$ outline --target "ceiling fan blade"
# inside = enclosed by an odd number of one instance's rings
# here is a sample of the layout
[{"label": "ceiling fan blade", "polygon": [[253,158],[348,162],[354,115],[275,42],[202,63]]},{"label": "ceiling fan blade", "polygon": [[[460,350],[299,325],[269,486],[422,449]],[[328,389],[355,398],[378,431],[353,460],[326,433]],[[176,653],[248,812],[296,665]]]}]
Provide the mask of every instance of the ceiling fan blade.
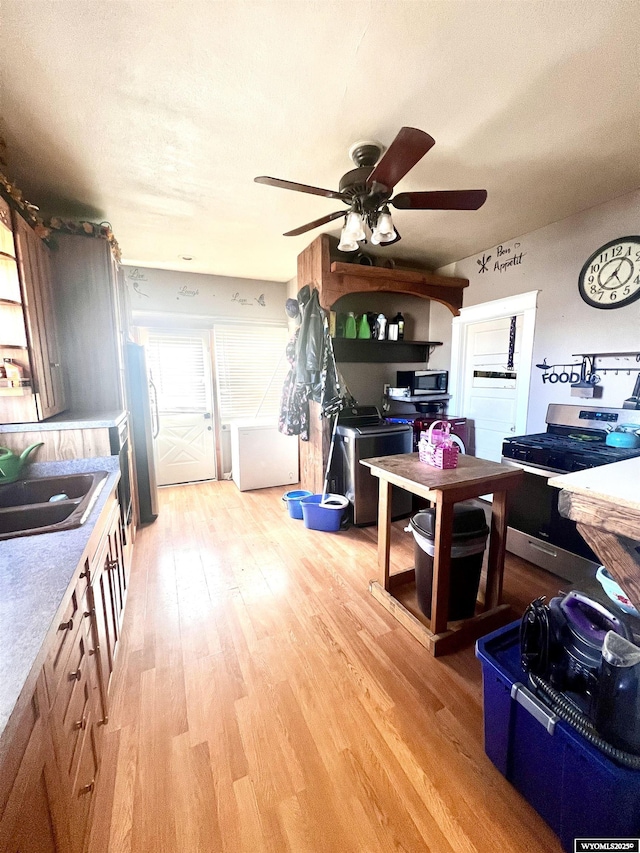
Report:
[{"label": "ceiling fan blade", "polygon": [[483,205],[487,198],[487,190],[459,190],[455,191],[433,191],[400,193],[389,202],[396,208],[401,209],[428,210],[477,210]]},{"label": "ceiling fan blade", "polygon": [[255,182],[285,189],[297,191],[321,196],[329,198],[334,198],[342,200],[342,194],[339,192],[316,187],[276,178],[265,176],[259,176],[254,179]]},{"label": "ceiling fan blade", "polygon": [[345,216],[346,211],[337,211],[313,221],[290,231],[285,232],[283,236],[295,236],[299,235],[338,218]]},{"label": "ceiling fan blade", "polygon": [[374,182],[380,183],[391,190],[435,144],[435,140],[428,134],[418,129],[403,126],[379,162],[366,180],[369,186]]}]

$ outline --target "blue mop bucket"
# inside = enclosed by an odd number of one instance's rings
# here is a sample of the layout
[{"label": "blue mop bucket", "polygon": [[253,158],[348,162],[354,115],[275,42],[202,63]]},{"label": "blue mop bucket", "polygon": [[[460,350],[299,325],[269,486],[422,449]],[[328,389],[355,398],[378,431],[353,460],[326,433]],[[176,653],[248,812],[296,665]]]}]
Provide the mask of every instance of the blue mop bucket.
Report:
[{"label": "blue mop bucket", "polygon": [[328,532],[334,532],[339,530],[344,511],[350,501],[341,495],[327,494],[323,503],[323,494],[317,494],[302,498],[301,503],[305,527]]},{"label": "blue mop bucket", "polygon": [[303,514],[301,504],[301,499],[312,495],[312,492],[307,490],[292,490],[283,495],[282,499],[287,505],[289,514],[292,518],[299,519],[303,519]]}]

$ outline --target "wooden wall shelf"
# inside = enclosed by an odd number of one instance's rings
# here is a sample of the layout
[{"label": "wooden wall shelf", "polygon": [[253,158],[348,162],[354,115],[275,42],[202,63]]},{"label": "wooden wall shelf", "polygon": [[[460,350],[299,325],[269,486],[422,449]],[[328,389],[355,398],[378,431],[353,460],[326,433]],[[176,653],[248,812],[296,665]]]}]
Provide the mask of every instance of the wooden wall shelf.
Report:
[{"label": "wooden wall shelf", "polygon": [[326,234],[322,234],[299,255],[297,268],[298,288],[308,285],[318,290],[320,305],[328,311],[340,297],[348,294],[382,292],[401,293],[439,302],[447,306],[454,316],[458,316],[462,303],[463,290],[470,283],[465,279],[440,276],[426,270],[402,269],[392,269],[359,265],[331,259],[331,238]]},{"label": "wooden wall shelf", "polygon": [[[445,277],[426,270],[400,269],[366,266],[346,262],[336,256],[337,241],[328,234],[320,234],[297,258],[297,290],[307,286],[318,291],[320,306],[328,312],[342,296],[357,293],[373,294],[383,292],[409,295],[439,302],[447,307],[455,317],[462,306],[464,289],[469,283],[467,279]],[[384,342],[359,339],[334,339],[334,347],[337,361],[390,363],[399,362],[425,362],[431,342],[392,341]],[[310,439],[300,442],[300,486],[317,494],[322,491],[330,443],[330,431],[325,419],[320,419],[319,404],[310,402]],[[399,349],[402,345],[412,347],[410,351]]]},{"label": "wooden wall shelf", "polygon": [[333,338],[333,344],[335,357],[338,362],[398,363],[403,362],[426,362],[433,347],[442,345],[442,342],[407,341],[381,341],[373,339],[363,339]]}]

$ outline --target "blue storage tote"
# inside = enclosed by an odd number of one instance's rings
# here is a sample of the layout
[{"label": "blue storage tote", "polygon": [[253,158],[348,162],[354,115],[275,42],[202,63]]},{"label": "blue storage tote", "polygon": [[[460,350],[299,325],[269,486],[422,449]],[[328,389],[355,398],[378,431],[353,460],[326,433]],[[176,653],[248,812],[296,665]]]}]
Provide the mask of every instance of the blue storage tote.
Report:
[{"label": "blue storage tote", "polygon": [[559,837],[564,850],[573,853],[575,838],[640,837],[640,771],[621,767],[590,744],[577,730],[557,717],[527,686],[527,677],[520,664],[519,620],[478,640],[475,654],[482,664],[485,752],[494,764],[546,821]]}]

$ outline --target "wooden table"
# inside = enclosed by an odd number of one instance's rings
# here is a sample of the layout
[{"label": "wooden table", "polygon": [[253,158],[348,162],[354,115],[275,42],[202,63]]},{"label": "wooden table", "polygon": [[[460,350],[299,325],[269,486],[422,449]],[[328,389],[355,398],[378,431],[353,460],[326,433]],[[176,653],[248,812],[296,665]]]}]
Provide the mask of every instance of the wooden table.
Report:
[{"label": "wooden table", "polygon": [[[379,581],[371,581],[369,588],[374,597],[428,649],[436,656],[452,651],[506,623],[510,615],[508,605],[501,605],[507,522],[506,508],[508,491],[518,485],[524,473],[517,469],[467,455],[459,455],[457,468],[448,470],[436,469],[420,461],[417,452],[361,460],[379,480],[378,549]],[[431,619],[429,627],[393,596],[393,589],[415,578],[414,568],[390,576],[391,489],[394,485],[433,502],[436,509]],[[489,549],[483,612],[479,615],[459,622],[447,631],[453,513],[454,503],[493,492]]]},{"label": "wooden table", "polygon": [[635,607],[640,609],[640,553],[637,549],[640,538],[640,456],[630,459],[569,474],[557,476],[549,480],[550,485],[561,489],[558,505],[560,514],[576,522],[578,531],[627,594]]}]

